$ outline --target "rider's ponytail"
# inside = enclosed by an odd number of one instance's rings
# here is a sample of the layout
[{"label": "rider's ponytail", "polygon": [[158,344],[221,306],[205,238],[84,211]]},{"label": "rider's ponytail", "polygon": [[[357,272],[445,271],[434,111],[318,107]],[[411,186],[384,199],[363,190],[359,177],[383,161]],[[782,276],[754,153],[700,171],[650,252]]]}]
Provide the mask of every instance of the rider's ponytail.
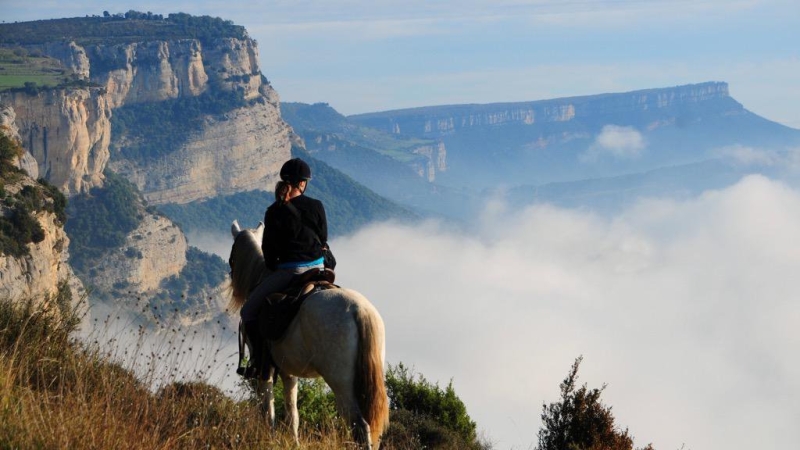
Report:
[{"label": "rider's ponytail", "polygon": [[279,203],[285,203],[288,199],[288,195],[290,191],[291,187],[290,183],[282,180],[277,182],[275,189],[275,200]]}]

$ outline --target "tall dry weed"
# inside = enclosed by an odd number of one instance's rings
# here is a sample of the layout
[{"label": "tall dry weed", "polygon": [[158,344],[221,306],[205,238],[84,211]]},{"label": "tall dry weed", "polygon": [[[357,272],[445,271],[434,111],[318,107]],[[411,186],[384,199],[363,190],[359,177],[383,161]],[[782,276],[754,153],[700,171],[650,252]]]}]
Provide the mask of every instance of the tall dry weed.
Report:
[{"label": "tall dry weed", "polygon": [[[177,323],[145,308],[151,322],[160,331],[163,342],[155,346],[145,344],[146,336],[153,333],[153,327],[111,314],[87,336],[77,339],[81,313],[75,310],[44,312],[34,301],[14,302],[0,299],[0,448],[106,449],[111,448],[162,449],[201,448],[289,448],[294,446],[292,435],[285,428],[270,433],[257,399],[234,400],[201,377],[219,358],[219,350],[207,349],[198,356],[191,336],[182,334]],[[329,427],[302,427],[300,447],[314,449],[337,449],[349,447],[349,436],[333,422]],[[185,364],[187,358],[195,359],[197,380],[184,379],[172,370],[175,365]],[[131,329],[138,338],[132,345],[113,347],[121,328]],[[122,328],[112,324],[114,320],[127,321]]]}]

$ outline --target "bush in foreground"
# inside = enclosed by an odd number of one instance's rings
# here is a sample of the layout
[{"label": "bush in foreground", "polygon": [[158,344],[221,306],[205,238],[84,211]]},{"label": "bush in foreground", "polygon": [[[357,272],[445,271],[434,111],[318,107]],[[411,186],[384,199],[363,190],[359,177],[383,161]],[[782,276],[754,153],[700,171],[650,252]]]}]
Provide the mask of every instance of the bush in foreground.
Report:
[{"label": "bush in foreground", "polygon": [[477,438],[475,422],[467,414],[466,406],[456,394],[451,381],[445,389],[426,380],[421,374],[416,374],[401,363],[396,366],[390,366],[386,376],[387,389],[391,407],[391,422],[384,440],[390,448],[441,448],[464,449],[481,449],[490,447],[487,443],[482,442]]},{"label": "bush in foreground", "polygon": [[[633,439],[628,433],[627,429],[621,430],[617,427],[610,407],[603,404],[599,399],[605,386],[598,389],[588,389],[586,384],[577,388],[577,372],[583,357],[577,357],[567,377],[560,385],[561,393],[560,401],[543,406],[542,419],[542,427],[539,431],[537,450],[633,450]],[[643,450],[654,450],[649,443]]]}]

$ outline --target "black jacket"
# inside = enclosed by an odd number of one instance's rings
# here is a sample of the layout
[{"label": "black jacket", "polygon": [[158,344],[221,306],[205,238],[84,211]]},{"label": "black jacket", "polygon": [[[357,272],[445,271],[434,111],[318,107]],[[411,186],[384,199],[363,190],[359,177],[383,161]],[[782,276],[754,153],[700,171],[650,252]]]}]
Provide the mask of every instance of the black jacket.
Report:
[{"label": "black jacket", "polygon": [[290,200],[290,205],[274,202],[266,211],[264,221],[265,225],[262,246],[266,266],[271,270],[275,270],[278,264],[297,262],[310,262],[323,257],[322,246],[327,244],[327,221],[325,211],[321,201],[301,195]]}]

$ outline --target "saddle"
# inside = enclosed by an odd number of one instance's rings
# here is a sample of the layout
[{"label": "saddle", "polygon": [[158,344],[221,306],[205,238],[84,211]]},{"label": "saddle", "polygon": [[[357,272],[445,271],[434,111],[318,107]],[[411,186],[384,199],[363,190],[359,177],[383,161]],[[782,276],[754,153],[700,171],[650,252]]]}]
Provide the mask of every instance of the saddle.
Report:
[{"label": "saddle", "polygon": [[280,340],[283,336],[299,310],[303,302],[312,294],[319,291],[339,287],[334,284],[335,274],[331,269],[312,269],[296,276],[291,282],[288,288],[281,292],[272,294],[268,296],[260,312],[258,321],[263,337],[269,340]]}]

